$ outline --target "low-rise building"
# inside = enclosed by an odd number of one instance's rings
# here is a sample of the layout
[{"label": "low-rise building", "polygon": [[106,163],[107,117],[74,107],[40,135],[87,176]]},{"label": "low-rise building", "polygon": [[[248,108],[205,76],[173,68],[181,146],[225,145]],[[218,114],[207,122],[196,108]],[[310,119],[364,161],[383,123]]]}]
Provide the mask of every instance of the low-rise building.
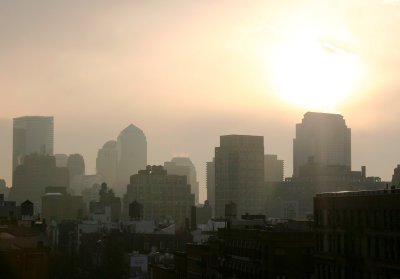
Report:
[{"label": "low-rise building", "polygon": [[315,258],[316,278],[400,278],[400,190],[393,187],[389,189],[368,191],[349,191],[317,194],[314,200],[315,235],[315,245],[316,249]]},{"label": "low-rise building", "polygon": [[73,196],[68,194],[65,187],[46,187],[46,194],[42,198],[42,215],[44,219],[48,222],[53,220],[59,223],[63,220],[70,219],[77,220],[86,217],[86,207],[83,201],[81,196]]}]

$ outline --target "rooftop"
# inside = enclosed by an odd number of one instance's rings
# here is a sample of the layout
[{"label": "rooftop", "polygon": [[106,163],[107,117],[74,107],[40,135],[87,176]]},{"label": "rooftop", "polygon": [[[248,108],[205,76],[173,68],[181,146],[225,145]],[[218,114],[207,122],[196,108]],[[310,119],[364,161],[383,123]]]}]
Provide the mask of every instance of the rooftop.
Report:
[{"label": "rooftop", "polygon": [[345,197],[366,196],[377,196],[392,195],[394,194],[399,195],[400,193],[400,188],[392,188],[392,189],[372,190],[351,191],[328,192],[322,193],[316,195],[317,198],[336,197]]}]

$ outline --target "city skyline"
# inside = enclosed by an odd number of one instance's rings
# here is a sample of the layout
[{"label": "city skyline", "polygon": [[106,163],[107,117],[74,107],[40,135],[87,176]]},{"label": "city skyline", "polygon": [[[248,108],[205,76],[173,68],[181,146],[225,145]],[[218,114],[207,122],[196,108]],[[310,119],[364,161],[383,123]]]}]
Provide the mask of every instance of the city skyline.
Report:
[{"label": "city skyline", "polygon": [[[248,134],[265,136],[266,153],[276,154],[285,161],[285,176],[292,174],[292,141],[295,135],[294,126],[306,111],[320,111],[341,112],[352,131],[352,165],[356,168],[367,164],[369,172],[388,180],[400,154],[395,149],[400,137],[399,112],[395,101],[400,88],[398,82],[400,40],[392,34],[399,24],[397,13],[400,7],[396,1],[300,1],[296,3],[289,1],[253,1],[251,6],[240,1],[201,2],[203,3],[170,1],[168,5],[159,1],[134,2],[122,1],[117,5],[100,0],[95,6],[74,1],[58,4],[43,0],[40,5],[7,1],[1,3],[0,16],[9,29],[0,31],[2,47],[0,57],[3,62],[0,68],[2,102],[6,104],[0,112],[0,175],[11,184],[11,170],[9,165],[11,142],[11,119],[22,115],[52,115],[55,119],[55,153],[81,153],[86,160],[88,173],[94,173],[97,149],[132,122],[144,130],[148,139],[148,163],[159,164],[181,154],[189,156],[197,168],[203,199],[205,186],[205,162],[211,160],[220,135],[231,134]],[[360,76],[350,95],[344,97],[332,108],[308,106],[289,94],[282,94],[272,83],[274,77],[274,66],[270,64],[275,51],[297,26],[301,27],[316,26],[326,32],[321,35],[323,46],[331,52],[353,53],[360,61]],[[299,52],[311,45],[306,40]],[[304,36],[312,40],[312,32],[305,32]],[[294,51],[289,47],[284,47],[285,51]]]},{"label": "city skyline", "polygon": [[400,76],[400,0],[227,0],[65,1],[43,0],[28,1],[0,0],[0,146],[0,278],[116,278],[189,278],[337,278],[400,278],[400,112],[399,108]]},{"label": "city skyline", "polygon": [[[362,165],[366,165],[368,168],[369,174],[382,177],[384,181],[391,181],[392,169],[398,164],[388,165],[388,169],[383,169],[381,165],[381,172],[374,170],[374,161],[361,161],[357,158],[362,157],[363,154],[353,154],[359,149],[357,144],[354,143],[354,135],[359,134],[348,123],[347,117],[344,116],[346,119],[347,126],[352,130],[352,155],[354,163],[352,163],[352,169],[358,169]],[[204,201],[207,197],[206,190],[206,161],[201,161],[195,157],[191,157],[189,153],[171,153],[161,152],[170,157],[168,157],[162,161],[148,159],[148,165],[162,165],[164,161],[168,161],[173,157],[189,157],[194,163],[199,174],[200,190],[200,203]],[[295,137],[295,128],[297,123],[300,123],[301,117],[293,123],[292,129],[294,132],[293,138],[287,138],[286,141],[289,141],[287,148],[280,148],[279,150],[284,151],[280,153],[268,148],[269,136],[264,134],[265,154],[271,153],[277,155],[283,159],[285,163],[284,173],[285,177],[291,177],[293,169],[292,167],[293,157],[293,140]],[[93,156],[88,156],[88,152],[76,152],[76,149],[69,149],[69,152],[60,152],[61,150],[57,149],[57,136],[55,132],[54,141],[54,154],[65,153],[73,154],[78,153],[84,156],[87,172],[89,174],[96,174],[96,167],[95,165],[98,148],[94,145],[95,154]],[[11,166],[4,164],[0,164],[2,173],[6,173],[6,174],[1,177],[6,179],[7,186],[11,188]],[[217,134],[217,143],[209,148],[211,149],[209,159],[215,155],[212,152],[213,148],[218,145],[218,139],[223,134]],[[147,148],[149,154],[157,155],[151,148]],[[57,125],[57,119],[55,119],[54,130],[57,131],[59,127]],[[205,146],[188,146],[188,148],[196,149],[196,147],[203,147],[205,150]],[[2,170],[7,170],[8,167],[10,170],[10,174],[8,177],[7,172]],[[363,148],[368,148],[365,143],[364,144]],[[108,136],[106,141],[113,137]],[[259,134],[253,133],[253,135],[263,135]],[[144,128],[144,131],[147,135],[147,131]],[[232,132],[231,134],[241,134]],[[80,142],[75,143],[80,146]],[[206,154],[202,154],[204,159],[205,155]],[[12,141],[12,136],[9,137]],[[302,117],[306,114],[305,112]]]}]

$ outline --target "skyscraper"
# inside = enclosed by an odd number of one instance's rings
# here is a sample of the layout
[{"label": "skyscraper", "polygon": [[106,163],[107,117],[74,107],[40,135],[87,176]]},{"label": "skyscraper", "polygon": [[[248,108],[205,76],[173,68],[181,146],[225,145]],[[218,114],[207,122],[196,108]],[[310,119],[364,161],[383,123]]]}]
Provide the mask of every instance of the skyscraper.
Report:
[{"label": "skyscraper", "polygon": [[195,204],[199,204],[199,183],[197,180],[197,174],[196,169],[190,158],[186,157],[175,157],[169,162],[165,162],[163,167],[167,170],[168,174],[180,175],[184,175],[187,176],[188,183],[191,185],[191,193],[195,195]]},{"label": "skyscraper", "polygon": [[207,162],[206,165],[206,173],[207,193],[207,199],[209,204],[212,209],[212,216],[216,215],[215,214],[215,159],[214,157],[212,162]]},{"label": "skyscraper", "polygon": [[69,172],[67,167],[56,167],[56,161],[54,156],[32,154],[26,156],[22,165],[17,166],[14,172],[14,182],[9,194],[9,199],[17,202],[18,204],[28,199],[34,203],[36,212],[40,212],[40,202],[41,198],[45,193],[45,188],[49,186],[58,187],[69,187]]},{"label": "skyscraper", "polygon": [[118,184],[115,190],[117,194],[125,193],[126,187],[130,180],[130,176],[138,173],[138,171],[145,168],[147,164],[147,142],[146,137],[142,130],[135,126],[131,124],[120,133],[117,140],[118,164]]},{"label": "skyscraper", "polygon": [[53,117],[39,116],[24,116],[26,117],[13,118],[13,166],[12,170],[14,171],[17,166],[22,164],[26,155],[34,154],[45,155],[53,155],[54,127]]},{"label": "skyscraper", "polygon": [[67,165],[69,172],[70,177],[71,181],[75,176],[80,176],[84,175],[85,171],[85,165],[83,156],[80,154],[70,154],[67,161]]},{"label": "skyscraper", "polygon": [[311,156],[313,162],[328,165],[334,165],[345,166],[351,169],[351,129],[347,127],[342,115],[338,114],[307,112],[304,116],[302,123],[296,124],[296,137],[293,141],[293,176],[298,177],[300,173],[300,167],[308,162]]},{"label": "skyscraper", "polygon": [[234,135],[220,136],[220,147],[215,147],[215,216],[225,216],[225,205],[232,202],[236,205],[237,212],[237,216],[247,213],[252,214],[266,214],[266,198],[264,188],[264,140],[262,136]]},{"label": "skyscraper", "polygon": [[112,139],[104,144],[102,148],[98,150],[96,162],[96,168],[97,174],[100,174],[105,182],[110,186],[108,187],[114,188],[116,184],[117,178],[117,165],[118,161],[117,142]]}]

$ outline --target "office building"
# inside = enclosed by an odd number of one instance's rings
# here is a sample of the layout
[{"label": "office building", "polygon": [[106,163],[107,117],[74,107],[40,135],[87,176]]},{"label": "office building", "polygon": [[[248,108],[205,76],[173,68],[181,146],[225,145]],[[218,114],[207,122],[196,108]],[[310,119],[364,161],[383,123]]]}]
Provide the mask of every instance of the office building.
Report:
[{"label": "office building", "polygon": [[347,127],[342,115],[338,114],[307,112],[304,116],[302,123],[296,124],[296,137],[293,141],[293,176],[295,177],[299,176],[301,166],[307,163],[310,157],[312,157],[315,163],[320,163],[326,165],[334,165],[345,166],[351,169],[351,129]]},{"label": "office building", "polygon": [[124,214],[127,218],[129,210],[129,204],[136,201],[143,205],[143,219],[152,218],[158,222],[171,218],[175,221],[176,229],[183,229],[186,219],[190,217],[190,210],[194,203],[194,195],[190,193],[190,186],[187,182],[187,177],[185,176],[167,174],[167,171],[161,166],[147,166],[145,170],[140,170],[138,174],[132,175],[130,183],[127,187],[127,192],[124,197]]},{"label": "office building", "polygon": [[220,147],[215,147],[215,216],[225,216],[225,205],[232,202],[236,205],[238,217],[246,213],[253,214],[266,214],[266,199],[264,187],[264,138],[260,136],[234,135],[220,136]]},{"label": "office building", "polygon": [[400,278],[400,272],[400,190],[393,187],[384,189],[369,191],[348,191],[317,194],[314,200],[315,242],[315,260],[316,278]]},{"label": "office building", "polygon": [[117,177],[117,166],[118,160],[117,141],[111,140],[105,143],[102,148],[98,150],[96,161],[96,168],[97,174],[101,175],[105,183],[106,183],[112,188],[116,187]]},{"label": "office building", "polygon": [[275,155],[268,154],[264,155],[264,181],[267,182],[282,182],[284,179],[284,164],[283,160],[279,160],[276,155]]},{"label": "office building", "polygon": [[13,166],[12,170],[14,171],[18,165],[22,165],[26,155],[34,154],[45,155],[53,155],[54,130],[53,117],[37,116],[24,116],[26,117],[13,118]]},{"label": "office building", "polygon": [[186,157],[174,157],[170,162],[166,162],[164,163],[164,167],[167,171],[168,174],[183,175],[187,176],[187,180],[191,187],[191,193],[195,195],[195,203],[198,204],[199,202],[199,183],[197,180],[197,176],[196,169],[190,158]]},{"label": "office building", "polygon": [[214,157],[212,162],[207,162],[206,165],[206,176],[207,196],[207,200],[211,208],[212,214],[212,216],[215,216],[215,159]]},{"label": "office building", "polygon": [[70,177],[71,181],[75,176],[81,176],[85,174],[85,165],[83,156],[79,154],[72,154],[68,156],[67,165],[69,172]]},{"label": "office building", "polygon": [[131,124],[120,133],[117,140],[118,163],[117,186],[114,190],[117,194],[121,195],[125,192],[127,184],[130,182],[130,176],[137,173],[140,170],[145,168],[147,164],[147,142],[146,137],[142,130],[135,126]]},{"label": "office building", "polygon": [[42,217],[49,223],[54,220],[55,222],[59,223],[65,220],[77,220],[82,219],[86,217],[86,206],[83,201],[82,196],[73,196],[67,193],[67,189],[64,187],[46,187],[46,192],[43,196],[41,201],[42,203]]},{"label": "office building", "polygon": [[9,193],[9,199],[15,201],[19,204],[28,199],[34,203],[36,213],[40,212],[40,204],[41,198],[45,193],[45,188],[49,186],[68,187],[69,185],[69,175],[68,168],[64,167],[56,167],[55,157],[53,156],[33,154],[25,157],[25,159],[22,165],[17,166],[14,172],[14,184]]}]

